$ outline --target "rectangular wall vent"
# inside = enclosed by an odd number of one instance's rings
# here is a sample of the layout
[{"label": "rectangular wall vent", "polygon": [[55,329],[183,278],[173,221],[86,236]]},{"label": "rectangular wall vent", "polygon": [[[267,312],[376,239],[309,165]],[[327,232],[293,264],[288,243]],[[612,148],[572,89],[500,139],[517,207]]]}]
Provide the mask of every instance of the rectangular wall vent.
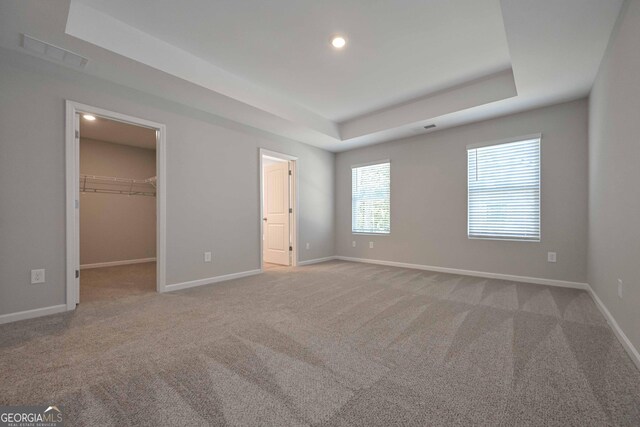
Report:
[{"label": "rectangular wall vent", "polygon": [[83,68],[88,61],[88,59],[77,54],[34,38],[22,33],[22,48],[51,60],[62,63],[77,68]]}]

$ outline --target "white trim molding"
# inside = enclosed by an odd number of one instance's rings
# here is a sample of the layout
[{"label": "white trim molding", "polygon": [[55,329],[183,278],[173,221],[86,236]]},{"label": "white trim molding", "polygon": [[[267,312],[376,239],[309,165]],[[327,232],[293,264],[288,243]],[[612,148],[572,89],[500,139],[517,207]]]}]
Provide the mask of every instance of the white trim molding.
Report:
[{"label": "white trim molding", "polygon": [[87,113],[113,120],[153,129],[156,131],[156,168],[157,174],[156,189],[156,239],[157,277],[156,288],[157,292],[165,291],[166,277],[166,178],[167,169],[166,128],[164,124],[84,104],[70,100],[65,101],[65,141],[66,221],[66,304],[68,310],[74,310],[79,300],[79,284],[75,270],[80,268],[79,243],[79,225],[76,221],[79,215],[79,192],[78,185],[80,165],[79,160],[79,136],[75,134],[79,129],[79,114]]},{"label": "white trim molding", "polygon": [[298,266],[302,266],[315,264],[330,261],[337,259],[337,257],[335,256],[328,256],[330,257],[318,258],[309,260],[301,261],[298,262]]},{"label": "white trim molding", "polygon": [[493,141],[489,141],[477,143],[470,144],[466,146],[467,150],[486,147],[488,146],[499,145],[516,142],[523,141],[538,139],[542,144],[542,133],[533,133],[535,134],[530,134],[517,137],[507,138],[499,140]]},{"label": "white trim molding", "polygon": [[58,305],[23,311],[1,315],[0,316],[0,324],[10,323],[12,322],[50,315],[60,313],[67,311],[67,305],[65,304]]},{"label": "white trim molding", "polygon": [[262,273],[261,269],[256,269],[247,271],[218,276],[190,281],[173,284],[165,286],[165,292],[169,292],[174,291],[216,283],[256,275]]},{"label": "white trim molding", "polygon": [[150,262],[155,262],[156,260],[155,256],[150,258],[136,259],[128,260],[124,260],[105,262],[85,264],[80,264],[80,270],[87,269],[116,266],[135,264],[145,263]]},{"label": "white trim molding", "polygon": [[351,169],[356,168],[370,166],[379,165],[377,164],[391,163],[391,159],[381,159],[383,160],[378,160],[362,163],[357,164],[353,164],[351,165]]},{"label": "white trim molding", "polygon": [[544,285],[577,289],[588,290],[589,286],[585,283],[560,280],[523,276],[467,270],[452,268],[432,266],[399,262],[338,256],[334,258],[346,261],[358,262],[382,265],[437,272],[455,274],[485,278],[489,278]]},{"label": "white trim molding", "polygon": [[601,300],[592,288],[588,285],[588,292],[603,315],[616,336],[638,369],[640,369],[640,354],[622,330],[615,319]]}]

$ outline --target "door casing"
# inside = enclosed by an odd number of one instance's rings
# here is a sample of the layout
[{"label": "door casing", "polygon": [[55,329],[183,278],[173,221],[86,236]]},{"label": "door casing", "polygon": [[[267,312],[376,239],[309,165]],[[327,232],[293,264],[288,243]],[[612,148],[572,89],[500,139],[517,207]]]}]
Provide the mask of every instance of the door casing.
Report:
[{"label": "door casing", "polygon": [[79,300],[79,280],[76,276],[76,271],[80,269],[79,234],[79,177],[80,173],[79,152],[79,123],[79,115],[86,113],[109,119],[149,128],[156,130],[156,171],[157,175],[156,190],[156,231],[157,237],[156,241],[157,279],[156,288],[157,292],[165,292],[166,282],[166,128],[164,124],[80,103],[70,100],[66,100],[65,137],[65,145],[66,219],[66,300],[67,310],[74,310]]}]

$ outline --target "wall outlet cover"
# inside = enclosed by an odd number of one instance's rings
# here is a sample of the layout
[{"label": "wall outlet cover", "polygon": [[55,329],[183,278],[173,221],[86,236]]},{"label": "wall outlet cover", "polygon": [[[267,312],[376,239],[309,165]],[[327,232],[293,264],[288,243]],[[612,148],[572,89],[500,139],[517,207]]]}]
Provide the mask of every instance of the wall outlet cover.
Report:
[{"label": "wall outlet cover", "polygon": [[204,255],[204,262],[212,262],[212,253],[210,252],[205,252]]},{"label": "wall outlet cover", "polygon": [[356,247],[356,241],[352,241],[352,247]]},{"label": "wall outlet cover", "polygon": [[557,261],[557,257],[556,252],[548,252],[548,262],[552,263],[556,263]]},{"label": "wall outlet cover", "polygon": [[374,242],[370,241],[369,244],[369,248],[373,248],[374,246]]},{"label": "wall outlet cover", "polygon": [[309,250],[310,248],[310,244],[308,241],[306,244],[306,249]]},{"label": "wall outlet cover", "polygon": [[36,270],[31,270],[31,282],[32,284],[43,283],[45,282],[45,269],[34,269]]}]

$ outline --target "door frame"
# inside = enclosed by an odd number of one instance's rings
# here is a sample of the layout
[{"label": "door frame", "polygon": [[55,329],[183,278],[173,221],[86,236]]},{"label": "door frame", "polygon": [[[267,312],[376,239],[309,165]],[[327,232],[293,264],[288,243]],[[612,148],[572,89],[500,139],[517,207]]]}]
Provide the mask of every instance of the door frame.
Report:
[{"label": "door frame", "polygon": [[258,219],[260,232],[259,237],[260,244],[259,247],[260,271],[264,271],[264,242],[263,238],[264,234],[263,226],[264,210],[263,165],[263,156],[274,157],[288,162],[292,172],[290,195],[293,199],[292,204],[293,212],[290,218],[289,226],[290,228],[290,239],[293,248],[291,256],[291,266],[294,267],[298,265],[298,221],[299,201],[298,168],[297,157],[282,153],[260,148],[259,151],[259,188],[260,198],[259,215]]},{"label": "door frame", "polygon": [[87,113],[104,118],[149,128],[156,130],[156,172],[157,176],[156,191],[156,265],[157,280],[156,287],[157,292],[164,292],[166,285],[166,128],[164,124],[84,104],[70,100],[65,100],[65,145],[66,231],[66,300],[67,310],[74,310],[79,300],[79,283],[76,279],[76,270],[80,270],[79,229],[79,205],[80,201],[79,190],[80,161],[79,156],[79,138],[76,138],[76,129],[79,133],[79,121],[75,119],[79,114]]}]

